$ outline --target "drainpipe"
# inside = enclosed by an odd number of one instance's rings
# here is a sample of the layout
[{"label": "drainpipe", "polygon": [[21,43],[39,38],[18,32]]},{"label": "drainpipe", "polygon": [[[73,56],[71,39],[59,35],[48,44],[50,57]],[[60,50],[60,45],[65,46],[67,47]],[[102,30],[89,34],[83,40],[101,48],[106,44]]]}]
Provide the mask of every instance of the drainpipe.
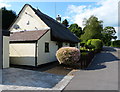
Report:
[{"label": "drainpipe", "polygon": [[3,67],[3,41],[2,28],[2,11],[0,11],[0,69],[4,68]]},{"label": "drainpipe", "polygon": [[2,33],[2,29],[0,29],[0,69],[4,68],[3,67],[3,38]]},{"label": "drainpipe", "polygon": [[37,52],[38,48],[37,50],[38,45],[37,47],[38,41],[36,41],[35,44],[35,67],[39,66],[37,64],[37,54],[38,50]]}]

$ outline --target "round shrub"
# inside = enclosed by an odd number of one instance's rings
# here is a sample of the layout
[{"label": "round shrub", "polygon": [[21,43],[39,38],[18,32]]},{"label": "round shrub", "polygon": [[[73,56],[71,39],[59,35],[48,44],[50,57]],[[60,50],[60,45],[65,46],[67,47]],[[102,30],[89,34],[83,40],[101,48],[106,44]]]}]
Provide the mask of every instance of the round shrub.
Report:
[{"label": "round shrub", "polygon": [[91,39],[87,41],[87,45],[90,46],[95,47],[93,48],[99,50],[102,49],[103,45],[103,42],[99,39]]},{"label": "round shrub", "polygon": [[64,64],[69,65],[74,64],[78,62],[80,58],[80,50],[78,48],[72,47],[64,47],[60,48],[56,53],[56,56],[60,64]]}]

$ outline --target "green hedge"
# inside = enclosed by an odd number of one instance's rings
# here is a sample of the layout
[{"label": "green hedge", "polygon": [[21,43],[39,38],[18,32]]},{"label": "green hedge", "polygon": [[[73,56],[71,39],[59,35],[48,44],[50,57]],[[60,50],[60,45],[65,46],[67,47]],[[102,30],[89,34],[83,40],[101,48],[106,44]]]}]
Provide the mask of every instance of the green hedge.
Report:
[{"label": "green hedge", "polygon": [[86,44],[87,44],[88,47],[91,47],[97,50],[101,50],[103,46],[103,42],[99,39],[91,39],[89,40],[88,40]]},{"label": "green hedge", "polygon": [[115,40],[117,41],[112,41],[111,44],[112,47],[119,47],[120,49],[120,40]]}]

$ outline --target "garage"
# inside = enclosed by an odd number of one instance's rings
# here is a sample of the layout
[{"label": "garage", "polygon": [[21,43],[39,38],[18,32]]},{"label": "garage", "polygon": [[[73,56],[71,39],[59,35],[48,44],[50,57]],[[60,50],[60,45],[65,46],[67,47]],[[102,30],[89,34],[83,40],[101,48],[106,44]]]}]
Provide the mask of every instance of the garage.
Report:
[{"label": "garage", "polygon": [[37,66],[42,64],[49,63],[51,60],[54,61],[54,56],[50,61],[50,53],[46,52],[48,51],[48,45],[46,49],[45,46],[46,48],[46,43],[48,43],[50,39],[50,31],[48,30],[41,30],[39,31],[32,31],[16,32],[11,34],[10,37],[10,64],[15,65],[20,65],[33,66]]}]

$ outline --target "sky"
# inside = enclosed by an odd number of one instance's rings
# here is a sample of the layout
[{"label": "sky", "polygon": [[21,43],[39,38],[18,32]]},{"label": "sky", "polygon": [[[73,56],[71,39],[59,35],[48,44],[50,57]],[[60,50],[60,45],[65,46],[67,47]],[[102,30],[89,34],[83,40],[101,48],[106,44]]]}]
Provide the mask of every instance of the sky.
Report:
[{"label": "sky", "polygon": [[55,18],[58,14],[61,15],[62,19],[62,20],[66,19],[68,20],[70,24],[75,23],[76,23],[83,28],[84,27],[83,24],[83,19],[86,18],[88,19],[91,15],[94,15],[100,19],[98,20],[102,20],[103,22],[104,27],[107,26],[111,26],[115,27],[115,28],[117,32],[116,36],[117,35],[119,34],[119,38],[117,39],[120,39],[120,32],[118,30],[118,0],[88,0],[90,1],[86,0],[82,1],[78,0],[81,2],[73,2],[77,0],[73,0],[69,2],[55,2],[57,1],[51,2],[31,2],[33,1],[27,2],[5,2],[0,0],[1,1],[0,3],[0,7],[6,6],[5,7],[8,9],[10,9],[16,12],[17,15],[19,12],[26,3],[31,5],[35,8],[37,8],[41,11],[49,16],[50,16],[55,19]]}]

